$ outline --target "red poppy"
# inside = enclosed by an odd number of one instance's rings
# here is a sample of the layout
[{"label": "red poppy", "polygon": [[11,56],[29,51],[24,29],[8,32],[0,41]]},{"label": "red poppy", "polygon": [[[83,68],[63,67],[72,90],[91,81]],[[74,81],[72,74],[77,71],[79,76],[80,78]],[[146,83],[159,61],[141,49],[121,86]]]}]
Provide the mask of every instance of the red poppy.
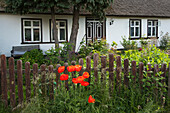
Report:
[{"label": "red poppy", "polygon": [[63,74],[60,76],[60,80],[63,81],[68,80],[68,74]]},{"label": "red poppy", "polygon": [[142,51],[142,48],[139,48],[139,51]]},{"label": "red poppy", "polygon": [[71,72],[75,71],[75,66],[71,65],[72,66],[68,66],[67,69],[70,73]]},{"label": "red poppy", "polygon": [[95,99],[90,95],[88,99],[88,102],[91,103],[95,103]]},{"label": "red poppy", "polygon": [[77,78],[73,78],[72,81],[73,83],[77,84],[78,83]]},{"label": "red poppy", "polygon": [[60,66],[58,69],[58,73],[62,73],[65,69],[65,66]]},{"label": "red poppy", "polygon": [[89,84],[89,82],[83,81],[81,83],[82,86],[88,86]]},{"label": "red poppy", "polygon": [[78,78],[77,76],[77,82],[80,83],[83,81],[84,81],[85,78],[83,76],[79,76]]},{"label": "red poppy", "polygon": [[88,72],[84,72],[83,75],[84,78],[89,78],[89,76],[90,76]]},{"label": "red poppy", "polygon": [[79,72],[81,70],[82,66],[79,65],[75,65],[75,71]]}]

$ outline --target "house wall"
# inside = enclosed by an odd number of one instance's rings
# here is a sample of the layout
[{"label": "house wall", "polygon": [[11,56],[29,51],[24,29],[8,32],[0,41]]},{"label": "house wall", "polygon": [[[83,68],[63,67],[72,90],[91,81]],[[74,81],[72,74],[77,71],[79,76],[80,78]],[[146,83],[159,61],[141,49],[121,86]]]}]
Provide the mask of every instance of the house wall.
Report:
[{"label": "house wall", "polygon": [[[33,45],[31,44],[21,44],[22,40],[21,33],[21,18],[42,18],[42,22],[43,42],[48,42],[46,43],[39,44],[41,49],[44,51],[48,50],[52,47],[54,47],[54,43],[47,43],[50,42],[50,36],[49,19],[52,17],[49,15],[21,15],[16,15],[1,13],[0,16],[0,54],[6,54],[4,55],[9,56],[11,55],[10,51],[12,50],[12,46],[18,46]],[[161,37],[161,31],[165,32],[163,33],[169,32],[170,34],[170,18],[146,18],[136,17],[132,18],[126,17],[122,17],[108,16],[106,20],[106,38],[107,42],[111,45],[114,40],[118,45],[118,48],[123,48],[120,43],[121,40],[122,42],[122,36],[129,37],[129,19],[141,19],[142,29],[142,36],[146,38],[147,32],[147,20],[150,19],[158,19],[159,24],[158,29],[158,36]],[[84,36],[86,32],[86,26],[85,21],[86,23],[86,17],[84,16],[80,16],[79,25],[78,37],[76,47],[76,51],[79,46],[79,44]],[[56,19],[67,19],[68,33],[68,40],[69,40],[71,32],[72,24],[72,15],[56,15]],[[114,21],[112,25],[110,25],[110,23],[113,19]],[[64,45],[60,43],[60,47]]]},{"label": "house wall", "polygon": [[[51,16],[49,15],[21,15],[3,14],[5,13],[1,14],[0,15],[0,54],[4,54],[7,56],[11,56],[11,55],[10,51],[12,50],[12,46],[17,46],[34,45],[32,44],[21,44],[22,42],[22,38],[21,29],[22,31],[21,24],[21,18],[38,18],[42,19],[42,30],[43,42],[47,42],[39,44],[41,49],[44,51],[45,51],[55,46],[54,43],[47,43],[50,42],[50,32],[49,21],[51,18]],[[67,20],[68,34],[68,40],[69,40],[71,32],[72,22],[72,16],[70,15],[56,15],[56,19],[65,19]],[[85,27],[84,29],[85,23],[85,17],[81,16],[79,21],[80,25],[80,29],[78,35],[79,38],[78,39],[77,44],[79,44],[85,33]],[[61,44],[60,42],[60,46],[63,46],[62,42]]]},{"label": "house wall", "polygon": [[[164,35],[167,31],[168,32],[170,33],[170,18],[150,18],[132,17],[134,18],[130,17],[131,18],[127,17],[119,17],[109,16],[108,18],[107,16],[106,24],[107,28],[106,26],[106,38],[108,43],[110,44],[114,41],[118,44],[118,48],[123,48],[120,43],[121,40],[122,42],[122,38],[120,37],[125,36],[127,39],[129,36],[129,20],[132,19],[141,19],[141,36],[143,37],[147,37],[147,20],[149,19],[154,20],[152,19],[157,20],[158,20],[158,35],[159,39],[158,40],[162,39],[161,38],[161,33],[162,31]],[[113,19],[114,21],[112,25],[110,25],[110,23]],[[138,42],[138,46],[140,46],[139,40],[135,40]]]}]

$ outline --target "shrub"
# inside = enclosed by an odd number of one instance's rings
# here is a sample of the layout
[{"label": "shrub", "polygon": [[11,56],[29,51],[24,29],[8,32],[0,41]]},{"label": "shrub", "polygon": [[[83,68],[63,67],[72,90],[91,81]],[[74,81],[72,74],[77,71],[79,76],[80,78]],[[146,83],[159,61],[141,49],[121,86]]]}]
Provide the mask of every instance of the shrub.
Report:
[{"label": "shrub", "polygon": [[26,52],[20,59],[22,60],[23,64],[23,66],[26,62],[30,62],[31,67],[34,63],[38,63],[36,64],[40,65],[44,63],[44,56],[42,50],[34,49],[33,50]]},{"label": "shrub", "polygon": [[153,68],[154,64],[159,64],[160,67],[162,63],[164,63],[168,65],[169,61],[170,63],[170,58],[168,56],[165,51],[161,51],[160,49],[150,45],[150,47],[146,49],[144,47],[142,51],[134,50],[129,50],[125,51],[125,53],[121,55],[122,59],[128,58],[130,61],[131,63],[134,59],[137,63],[137,65],[141,62],[143,62],[145,66],[149,63],[152,65]]},{"label": "shrub", "polygon": [[100,55],[106,55],[108,52],[108,44],[105,39],[103,39],[99,41],[98,40],[94,40],[96,41],[90,43],[87,45],[86,46],[85,41],[83,41],[79,44],[81,44],[81,47],[78,53],[80,54],[80,58],[81,56],[82,58],[87,56],[91,54],[89,53],[98,53]]},{"label": "shrub", "polygon": [[72,52],[71,45],[70,43],[64,43],[64,46],[62,47],[56,48],[58,49],[51,47],[51,49],[50,49],[45,52],[47,56],[45,62],[46,60],[46,64],[49,65],[53,65],[60,64],[62,65],[66,62],[70,63],[72,60],[77,60],[76,57],[77,59],[77,54],[76,56],[75,52]]},{"label": "shrub", "polygon": [[125,48],[123,49],[136,49],[137,47],[137,42],[136,41],[132,41],[126,38],[127,37],[122,37],[123,42],[122,40],[122,43],[120,40],[121,45]]},{"label": "shrub", "polygon": [[170,48],[170,37],[168,31],[167,33],[163,35],[163,31],[161,34],[160,45],[161,50],[162,49],[166,49]]}]

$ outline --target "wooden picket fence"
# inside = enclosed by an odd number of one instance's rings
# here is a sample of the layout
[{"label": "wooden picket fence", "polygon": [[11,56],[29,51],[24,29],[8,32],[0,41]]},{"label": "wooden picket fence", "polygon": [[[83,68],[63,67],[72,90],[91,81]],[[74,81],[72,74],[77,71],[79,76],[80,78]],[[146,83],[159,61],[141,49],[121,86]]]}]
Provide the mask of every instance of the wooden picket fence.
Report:
[{"label": "wooden picket fence", "polygon": [[[36,91],[36,87],[34,83],[33,86],[34,90],[31,90],[31,85],[30,74],[33,74],[33,78],[35,81],[35,79],[40,73],[42,77],[41,82],[44,83],[46,78],[47,72],[50,73],[55,73],[56,75],[56,85],[53,84],[53,81],[49,81],[51,82],[51,86],[50,97],[52,99],[54,95],[54,91],[53,89],[54,87],[58,88],[60,81],[59,79],[60,75],[57,70],[60,65],[58,64],[55,69],[52,65],[48,66],[48,70],[46,65],[41,65],[39,69],[37,64],[33,64],[33,68],[31,70],[30,65],[29,61],[25,63],[25,69],[22,68],[22,61],[18,59],[16,69],[15,68],[14,58],[12,57],[8,59],[8,70],[7,67],[7,62],[6,57],[5,55],[1,55],[1,65],[0,70],[1,78],[1,92],[2,100],[4,100],[5,104],[8,105],[8,89],[10,93],[10,106],[15,107],[17,102],[16,101],[16,95],[15,90],[16,84],[18,87],[18,103],[22,103],[24,101],[23,88],[23,73],[25,73],[26,96],[26,100],[29,100],[31,97],[31,91],[33,91],[35,96]],[[138,72],[140,86],[142,87],[143,82],[142,82],[144,67],[144,65],[141,61],[137,69],[136,61],[132,61],[131,64],[131,69],[129,69],[129,67],[130,63],[128,59],[124,59],[124,64],[122,67],[121,62],[121,57],[119,56],[116,57],[116,60],[113,54],[109,54],[109,67],[107,67],[107,60],[106,56],[101,56],[101,69],[98,69],[99,62],[99,58],[98,54],[94,54],[93,58],[94,64],[93,62],[93,67],[92,69],[91,63],[91,59],[88,55],[86,58],[86,68],[82,67],[81,72],[80,70],[79,75],[82,75],[84,71],[87,71],[91,76],[91,72],[93,69],[95,79],[94,81],[96,82],[101,79],[101,82],[105,80],[106,71],[109,71],[109,85],[111,90],[114,90],[113,86],[115,77],[114,79],[114,74],[116,74],[116,80],[117,88],[120,89],[121,79],[121,72],[124,72],[124,80],[123,82],[127,87],[129,83],[129,71],[134,76],[133,80],[135,84],[135,82],[137,78],[137,74]],[[151,71],[155,72],[152,74],[156,75],[157,72],[162,71],[163,73],[161,76],[165,77],[166,75],[164,74],[168,73],[168,97],[170,97],[170,62],[168,68],[166,64],[162,64],[161,68],[159,69],[157,64],[154,65],[154,68],[151,68],[151,64],[148,64],[149,70],[146,71]],[[68,81],[65,81],[65,84],[66,90],[69,90],[70,84],[69,86]],[[80,58],[79,61],[79,65],[83,66],[84,63],[82,58]],[[70,77],[74,78],[75,76],[75,72],[72,72]],[[9,84],[7,84],[7,76],[9,73]],[[17,74],[17,83],[15,83],[15,74]],[[76,64],[75,60],[71,62],[72,65],[76,65]],[[101,77],[99,78],[98,74],[99,70],[101,73]],[[66,74],[70,73],[66,69],[64,72]],[[42,88],[42,93],[44,93],[46,88]],[[88,81],[90,84],[91,80],[91,77],[89,77]],[[67,67],[69,63],[65,63],[64,66]],[[114,66],[114,61],[116,61],[116,66],[115,68]],[[151,76],[150,72],[149,74],[148,72],[148,76]],[[161,81],[165,83],[165,79]]]}]

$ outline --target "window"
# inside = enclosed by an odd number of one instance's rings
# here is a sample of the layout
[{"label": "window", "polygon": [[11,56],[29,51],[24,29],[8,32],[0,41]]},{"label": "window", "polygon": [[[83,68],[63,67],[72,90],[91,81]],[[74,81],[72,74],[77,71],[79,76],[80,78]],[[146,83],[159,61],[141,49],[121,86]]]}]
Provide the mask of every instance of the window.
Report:
[{"label": "window", "polygon": [[147,32],[148,37],[157,37],[158,31],[158,21],[156,20],[148,20],[148,34]]},{"label": "window", "polygon": [[22,19],[23,30],[22,34],[23,38],[23,42],[25,43],[34,42],[41,42],[41,36],[42,38],[41,34],[42,32],[41,23],[42,23],[41,19]]},{"label": "window", "polygon": [[[59,42],[63,42],[67,41],[67,21],[65,20],[56,20],[56,25],[58,32],[58,38]],[[51,41],[54,42],[55,42],[54,38],[52,34],[53,34],[53,25],[51,20],[50,19],[51,23],[51,29],[50,27],[51,33]]]},{"label": "window", "polygon": [[130,38],[140,38],[141,34],[141,20],[130,20]]}]

